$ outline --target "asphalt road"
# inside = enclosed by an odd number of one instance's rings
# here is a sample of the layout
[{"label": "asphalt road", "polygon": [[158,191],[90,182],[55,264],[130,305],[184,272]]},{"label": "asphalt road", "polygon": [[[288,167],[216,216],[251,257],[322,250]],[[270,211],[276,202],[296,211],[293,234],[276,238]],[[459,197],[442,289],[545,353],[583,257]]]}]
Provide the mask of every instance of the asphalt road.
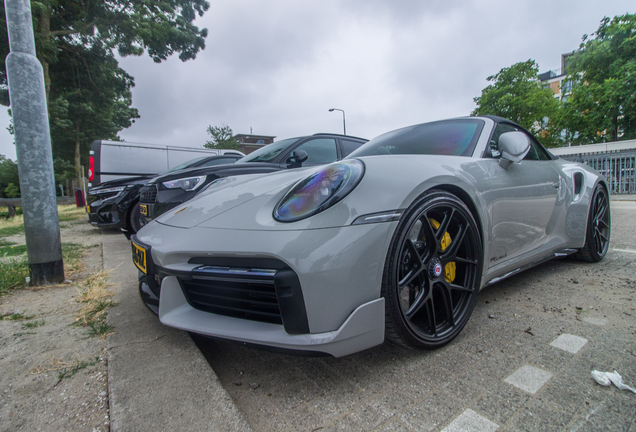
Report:
[{"label": "asphalt road", "polygon": [[636,201],[612,201],[612,239],[607,257],[599,264],[580,263],[572,259],[554,260],[485,289],[467,326],[453,342],[442,349],[424,352],[403,349],[389,343],[345,358],[306,358],[268,352],[192,335],[194,339],[228,393],[251,428],[256,431],[319,430],[513,430],[636,431],[636,394],[613,387],[601,387],[589,375],[592,370],[620,372],[627,384],[636,387],[636,234],[635,229]]}]

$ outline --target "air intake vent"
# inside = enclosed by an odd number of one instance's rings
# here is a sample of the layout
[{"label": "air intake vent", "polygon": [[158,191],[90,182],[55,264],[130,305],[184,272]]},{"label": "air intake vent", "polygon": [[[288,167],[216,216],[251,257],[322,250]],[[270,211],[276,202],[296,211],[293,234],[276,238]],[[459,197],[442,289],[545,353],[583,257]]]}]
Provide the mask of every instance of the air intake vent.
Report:
[{"label": "air intake vent", "polygon": [[157,193],[157,191],[156,186],[152,185],[154,186],[146,186],[141,189],[140,194],[140,202],[154,204],[156,199]]},{"label": "air intake vent", "polygon": [[269,323],[283,324],[275,289],[274,278],[277,270],[269,269],[239,268],[211,266],[196,267],[192,272],[192,279],[181,279],[180,282],[185,295],[190,305],[196,309],[221,315]]}]

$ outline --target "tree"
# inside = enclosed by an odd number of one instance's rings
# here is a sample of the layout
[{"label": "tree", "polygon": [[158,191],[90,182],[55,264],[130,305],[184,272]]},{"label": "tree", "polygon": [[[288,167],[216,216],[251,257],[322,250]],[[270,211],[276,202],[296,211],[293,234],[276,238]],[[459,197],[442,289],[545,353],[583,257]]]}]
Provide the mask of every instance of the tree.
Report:
[{"label": "tree", "polygon": [[533,59],[523,62],[519,62],[507,68],[503,68],[495,75],[489,76],[486,80],[493,83],[482,90],[481,96],[474,98],[477,108],[470,114],[475,115],[497,115],[513,121],[538,136],[544,145],[551,147],[560,145],[561,141],[556,126],[556,120],[559,114],[559,103],[554,97],[550,89],[542,87],[538,79],[538,66]]},{"label": "tree", "polygon": [[206,132],[211,135],[211,140],[206,142],[202,147],[213,149],[234,149],[239,150],[241,143],[237,139],[233,137],[233,130],[227,125],[223,125],[220,127],[209,125]]},{"label": "tree", "polygon": [[565,102],[562,122],[567,134],[567,139],[574,144],[583,144],[636,138],[636,14],[627,14],[614,17],[611,21],[607,16],[602,20],[598,29],[591,37],[584,35],[579,49],[569,59],[565,83],[571,83],[572,89]]},{"label": "tree", "polygon": [[[120,69],[114,55],[115,50],[120,56],[141,55],[146,51],[155,62],[161,62],[177,52],[182,61],[194,59],[199,51],[205,47],[206,29],[199,29],[191,22],[210,8],[207,0],[182,0],[138,1],[112,0],[107,2],[84,0],[31,0],[37,55],[43,67],[46,93],[49,109],[54,155],[73,160],[79,178],[81,162],[87,163],[88,147],[94,139],[117,139],[117,133],[138,118],[137,112],[131,105],[130,89],[134,84],[133,78]],[[9,51],[4,9],[1,2],[0,20],[4,23],[5,31],[0,33],[0,53],[4,59]],[[0,66],[0,104],[9,105],[5,65]]]},{"label": "tree", "polygon": [[16,198],[20,196],[20,192],[18,187],[13,183],[9,183],[7,187],[4,190],[4,191],[8,198]]},{"label": "tree", "polygon": [[4,192],[6,195],[6,189],[10,184],[17,185],[19,184],[18,166],[16,162],[12,161],[11,159],[7,159],[4,155],[0,155],[0,192]]}]

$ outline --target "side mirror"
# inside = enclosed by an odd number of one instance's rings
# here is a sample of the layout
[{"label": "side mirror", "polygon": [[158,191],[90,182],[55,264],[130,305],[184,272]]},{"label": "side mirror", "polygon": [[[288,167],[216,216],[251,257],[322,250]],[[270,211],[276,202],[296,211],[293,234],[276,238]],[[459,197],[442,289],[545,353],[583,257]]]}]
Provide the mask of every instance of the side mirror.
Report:
[{"label": "side mirror", "polygon": [[288,160],[288,163],[291,168],[294,168],[301,167],[303,162],[304,162],[308,159],[308,155],[306,151],[302,150],[294,150],[296,151],[292,152],[291,156]]},{"label": "side mirror", "polygon": [[526,156],[530,149],[530,141],[527,135],[522,132],[516,131],[503,133],[499,138],[499,144],[498,148],[501,153],[501,158],[499,159],[499,163],[502,168],[507,169],[514,163],[518,163]]}]

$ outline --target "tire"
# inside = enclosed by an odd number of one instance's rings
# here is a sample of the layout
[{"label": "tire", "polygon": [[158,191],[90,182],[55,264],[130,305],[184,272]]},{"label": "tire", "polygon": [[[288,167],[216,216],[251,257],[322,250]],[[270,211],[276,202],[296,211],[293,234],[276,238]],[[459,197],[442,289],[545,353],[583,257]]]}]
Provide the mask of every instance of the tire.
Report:
[{"label": "tire", "polygon": [[434,349],[447,344],[459,334],[469,319],[475,306],[480,286],[483,263],[483,249],[478,227],[470,211],[462,201],[452,194],[442,191],[433,190],[418,198],[405,213],[397,228],[391,243],[384,272],[382,291],[386,307],[386,337],[394,342],[407,347],[422,349]]},{"label": "tire", "polygon": [[583,247],[576,255],[578,259],[588,262],[598,262],[602,260],[607,253],[609,245],[611,230],[611,219],[609,197],[605,188],[601,185],[597,185],[590,201],[586,231],[585,243]]},{"label": "tire", "polygon": [[136,202],[132,207],[129,213],[129,221],[128,225],[129,229],[132,233],[136,233],[142,228],[143,224],[142,219],[141,221],[140,203]]}]

